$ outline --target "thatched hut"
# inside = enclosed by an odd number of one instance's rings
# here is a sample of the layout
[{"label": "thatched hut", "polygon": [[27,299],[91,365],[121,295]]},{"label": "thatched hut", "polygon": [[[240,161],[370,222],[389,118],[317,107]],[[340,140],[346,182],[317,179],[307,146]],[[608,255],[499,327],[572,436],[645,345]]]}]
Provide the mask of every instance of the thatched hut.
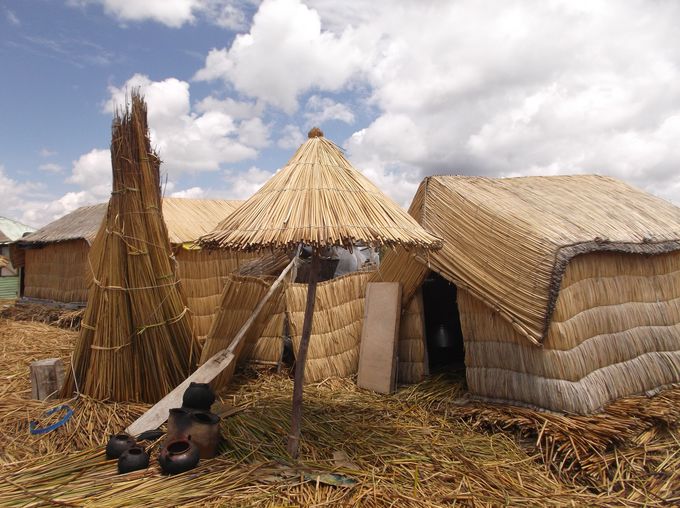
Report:
[{"label": "thatched hut", "polygon": [[8,218],[0,217],[0,299],[13,299],[18,297],[20,292],[21,268],[21,264],[12,263],[12,259],[11,252],[13,244],[25,234],[32,232],[34,228]]},{"label": "thatched hut", "polygon": [[[23,297],[66,303],[83,303],[87,300],[88,288],[92,279],[92,271],[89,266],[88,253],[106,213],[107,203],[82,207],[47,225],[22,239],[19,243],[24,258],[23,262],[25,277]],[[222,251],[208,252],[194,248],[191,242],[212,229],[239,205],[240,201],[197,199],[163,198],[163,215],[167,225],[169,237],[178,266],[178,272],[188,298],[188,304],[194,315],[193,319],[196,335],[200,338],[206,334],[219,300],[225,276],[233,271],[247,256]]]},{"label": "thatched hut", "polygon": [[[381,280],[397,280],[403,283],[404,304],[418,292],[429,273],[439,274],[445,282],[439,293],[431,296],[430,301],[445,301],[446,314],[460,319],[459,331],[449,334],[449,339],[462,341],[468,388],[474,396],[578,413],[592,413],[613,399],[632,394],[645,393],[680,381],[680,208],[612,178],[586,175],[497,179],[474,177],[439,176],[428,178],[420,185],[409,212],[427,229],[444,239],[444,248],[421,259],[399,251],[387,256],[375,278]],[[428,298],[426,293],[424,317],[428,321]],[[411,362],[427,361],[411,354]]]}]

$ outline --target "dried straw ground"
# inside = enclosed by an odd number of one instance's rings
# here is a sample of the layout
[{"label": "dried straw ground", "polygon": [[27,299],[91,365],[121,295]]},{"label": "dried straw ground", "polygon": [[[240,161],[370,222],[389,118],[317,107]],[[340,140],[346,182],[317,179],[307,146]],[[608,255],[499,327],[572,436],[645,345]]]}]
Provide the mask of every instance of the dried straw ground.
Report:
[{"label": "dried straw ground", "polygon": [[[0,453],[0,506],[119,506],[123,505],[176,506],[438,506],[457,503],[467,506],[609,506],[670,505],[680,503],[680,390],[669,390],[651,399],[640,397],[618,401],[601,415],[572,418],[523,409],[468,403],[460,406],[464,383],[459,379],[432,378],[387,397],[358,390],[351,380],[331,379],[309,386],[299,464],[289,464],[285,447],[292,381],[286,376],[252,373],[240,376],[216,408],[223,415],[223,434],[228,437],[218,458],[204,461],[190,473],[171,477],[161,476],[154,460],[149,470],[123,476],[115,475],[115,462],[104,460],[101,446],[110,433],[119,430],[149,406],[98,402],[83,398],[69,402],[76,412],[67,426],[38,438],[27,433],[28,422],[56,403],[30,402],[27,366],[32,359],[59,356],[68,360],[76,334],[46,325],[0,319],[0,431],[5,438]],[[357,483],[352,486],[333,486],[326,483],[349,478]]]}]

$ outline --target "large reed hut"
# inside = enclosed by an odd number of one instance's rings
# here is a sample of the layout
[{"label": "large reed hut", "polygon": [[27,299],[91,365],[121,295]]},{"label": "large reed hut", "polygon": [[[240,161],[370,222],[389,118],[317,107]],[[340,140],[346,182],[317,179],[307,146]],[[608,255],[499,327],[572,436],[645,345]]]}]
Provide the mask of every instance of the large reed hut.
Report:
[{"label": "large reed hut", "polygon": [[[92,274],[88,259],[88,253],[106,213],[107,203],[82,207],[47,225],[22,239],[19,243],[24,258],[23,262],[25,277],[23,297],[59,302],[81,304],[86,301]],[[200,338],[206,334],[219,300],[225,276],[233,271],[246,256],[222,251],[208,252],[194,248],[191,242],[203,234],[210,231],[239,205],[240,201],[199,199],[163,198],[163,216],[168,228],[168,234],[178,266],[178,272],[188,298],[188,304],[194,315],[193,319],[196,335]]]},{"label": "large reed hut", "polygon": [[[422,181],[409,212],[429,231],[443,238],[444,247],[423,260],[400,251],[387,255],[375,279],[402,281],[405,304],[422,287],[430,351],[440,329],[430,314],[459,319],[458,330],[449,331],[448,341],[462,341],[468,388],[472,395],[566,412],[591,413],[615,398],[652,391],[680,381],[680,208],[614,179],[598,176],[567,176],[496,179],[475,177],[437,176]],[[427,302],[445,301],[444,313],[431,311]],[[422,284],[438,277],[444,284]]]}]

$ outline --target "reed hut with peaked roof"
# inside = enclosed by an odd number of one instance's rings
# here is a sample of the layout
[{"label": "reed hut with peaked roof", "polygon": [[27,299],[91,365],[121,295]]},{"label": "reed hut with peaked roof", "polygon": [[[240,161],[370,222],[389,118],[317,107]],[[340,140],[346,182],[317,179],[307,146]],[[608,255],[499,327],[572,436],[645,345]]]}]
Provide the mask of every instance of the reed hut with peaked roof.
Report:
[{"label": "reed hut with peaked roof", "polygon": [[[431,269],[456,286],[458,299],[448,301],[449,312],[459,314],[469,392],[483,398],[526,404],[559,411],[589,413],[622,396],[645,393],[680,381],[680,208],[610,177],[582,175],[499,179],[475,177],[439,176],[423,180],[409,210],[422,226],[443,239],[443,248],[425,258],[401,252],[388,253],[374,279],[402,281],[404,304],[416,293]],[[414,355],[407,360],[416,363],[426,361]]]},{"label": "reed hut with peaked roof", "polygon": [[[88,288],[92,280],[92,272],[88,259],[90,249],[106,213],[107,203],[82,207],[52,222],[20,240],[18,244],[25,272],[24,297],[66,303],[84,304],[87,300]],[[192,246],[192,241],[213,229],[218,222],[231,213],[242,202],[230,200],[163,198],[162,202],[163,214],[178,269],[178,273],[187,295],[188,305],[193,314],[193,323],[196,334],[200,339],[206,335],[219,301],[225,277],[250,257],[226,251],[207,252]]]},{"label": "reed hut with peaked roof", "polygon": [[0,217],[0,299],[13,299],[18,297],[20,292],[21,270],[21,266],[16,263],[12,263],[12,256],[13,244],[25,234],[34,231],[34,228],[11,219]]},{"label": "reed hut with peaked roof", "polygon": [[[309,138],[296,152],[287,164],[231,215],[222,222],[215,231],[201,238],[203,245],[225,249],[249,251],[265,249],[292,250],[304,245],[312,247],[308,287],[299,343],[296,348],[295,382],[291,430],[287,448],[293,457],[297,456],[300,433],[303,385],[306,357],[312,332],[320,254],[321,250],[329,247],[340,246],[351,249],[358,241],[376,247],[386,246],[425,250],[440,247],[439,240],[419,226],[410,216],[351,165],[336,145],[324,138],[320,129],[314,127],[309,133]],[[211,331],[208,341],[216,335]]]}]

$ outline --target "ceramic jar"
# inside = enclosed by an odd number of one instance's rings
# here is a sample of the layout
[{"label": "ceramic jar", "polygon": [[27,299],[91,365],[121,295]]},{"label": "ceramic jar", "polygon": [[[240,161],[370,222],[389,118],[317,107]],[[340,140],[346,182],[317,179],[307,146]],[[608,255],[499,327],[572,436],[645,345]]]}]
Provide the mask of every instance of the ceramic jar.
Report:
[{"label": "ceramic jar", "polygon": [[191,382],[189,387],[184,391],[182,407],[198,410],[209,411],[215,399],[215,395],[212,389],[208,383],[201,383]]},{"label": "ceramic jar", "polygon": [[200,458],[200,453],[198,447],[188,439],[179,439],[169,442],[164,446],[159,455],[159,464],[164,473],[169,474],[178,474],[189,470],[193,468],[197,465]]},{"label": "ceramic jar", "polygon": [[123,452],[136,445],[135,439],[131,436],[125,433],[120,433],[111,436],[106,447],[106,455],[108,459],[119,458]]},{"label": "ceramic jar", "polygon": [[121,454],[118,460],[118,472],[122,474],[142,469],[146,469],[149,464],[149,455],[144,450],[144,449],[138,446],[133,446]]},{"label": "ceramic jar", "polygon": [[191,416],[191,424],[188,431],[191,440],[199,449],[201,459],[216,457],[220,438],[220,417],[210,412],[196,411]]}]

